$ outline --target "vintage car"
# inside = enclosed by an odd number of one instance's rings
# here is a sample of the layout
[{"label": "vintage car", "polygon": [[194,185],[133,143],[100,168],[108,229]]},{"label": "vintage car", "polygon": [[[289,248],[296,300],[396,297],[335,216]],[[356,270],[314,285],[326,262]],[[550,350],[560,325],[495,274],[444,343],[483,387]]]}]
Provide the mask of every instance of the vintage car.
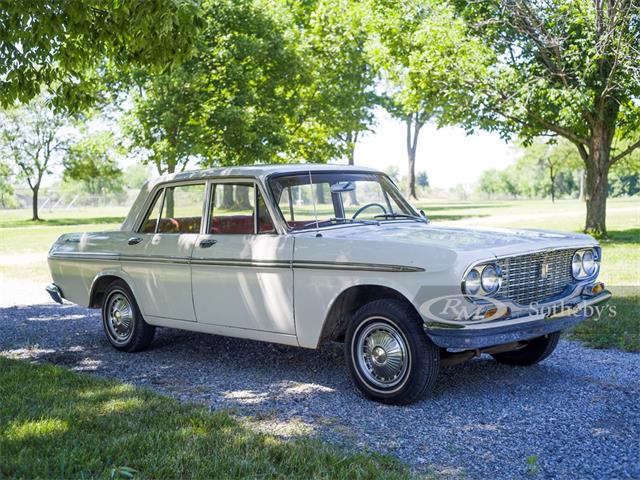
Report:
[{"label": "vintage car", "polygon": [[343,342],[346,362],[355,385],[370,399],[400,405],[416,400],[432,388],[441,365],[452,364],[486,352],[505,365],[532,365],[546,358],[556,347],[561,332],[592,314],[595,305],[608,299],[611,295],[597,279],[602,251],[595,240],[587,235],[528,230],[470,229],[434,225],[405,200],[391,179],[378,171],[359,167],[307,165],[277,165],[210,169],[163,176],[145,184],[119,231],[63,234],[50,249],[48,259],[54,283],[46,287],[53,299],[101,309],[106,338],[117,349],[131,353],[148,348],[158,326],[272,342],[314,349],[329,341]]}]

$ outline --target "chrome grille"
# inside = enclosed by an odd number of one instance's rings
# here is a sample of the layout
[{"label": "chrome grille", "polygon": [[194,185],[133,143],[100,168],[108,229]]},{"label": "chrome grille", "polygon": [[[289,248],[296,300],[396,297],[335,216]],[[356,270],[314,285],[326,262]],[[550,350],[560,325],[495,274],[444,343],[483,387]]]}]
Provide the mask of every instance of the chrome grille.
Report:
[{"label": "chrome grille", "polygon": [[[564,250],[543,251],[500,259],[497,263],[502,271],[502,284],[497,296],[504,296],[519,304],[525,305],[535,302],[541,303],[559,295],[573,280],[571,272],[571,261],[575,249],[562,249]],[[546,275],[543,274],[546,268]]]}]

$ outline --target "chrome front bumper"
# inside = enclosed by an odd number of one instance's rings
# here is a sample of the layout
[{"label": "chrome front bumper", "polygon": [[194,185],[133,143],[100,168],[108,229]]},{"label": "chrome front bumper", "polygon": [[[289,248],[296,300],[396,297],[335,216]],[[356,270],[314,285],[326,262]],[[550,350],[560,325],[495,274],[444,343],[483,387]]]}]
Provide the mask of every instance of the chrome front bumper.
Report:
[{"label": "chrome front bumper", "polygon": [[458,325],[433,323],[426,324],[426,333],[436,345],[443,348],[458,349],[477,349],[514,342],[527,340],[569,328],[579,323],[589,317],[589,307],[605,302],[612,297],[610,291],[605,290],[594,296],[583,296],[577,297],[565,303],[562,311],[551,314],[545,313],[535,314],[503,319],[482,323],[470,323]]},{"label": "chrome front bumper", "polygon": [[45,288],[46,290],[54,301],[60,304],[64,303],[63,302],[63,297],[62,292],[58,286],[54,283],[52,283],[46,286]]}]

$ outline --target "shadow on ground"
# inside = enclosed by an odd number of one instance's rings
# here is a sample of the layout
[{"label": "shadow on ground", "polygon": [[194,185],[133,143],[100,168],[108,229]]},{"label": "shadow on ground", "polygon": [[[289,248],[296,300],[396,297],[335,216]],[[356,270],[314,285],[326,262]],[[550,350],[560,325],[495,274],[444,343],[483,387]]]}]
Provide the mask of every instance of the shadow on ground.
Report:
[{"label": "shadow on ground", "polygon": [[427,398],[410,406],[400,407],[371,403],[356,393],[347,375],[341,345],[331,343],[318,351],[168,329],[159,329],[150,350],[132,355],[115,351],[104,338],[98,312],[71,306],[41,305],[0,309],[0,351],[2,355],[52,363],[76,370],[115,378],[154,389],[180,399],[229,410],[253,426],[282,436],[315,435],[340,443],[396,455],[419,470],[432,469],[445,475],[466,475],[473,478],[497,471],[496,478],[517,477],[528,473],[527,457],[536,456],[536,471],[559,478],[576,476],[624,476],[630,473],[640,477],[640,451],[634,439],[640,438],[640,413],[637,408],[639,355],[585,349],[576,343],[562,342],[558,351],[545,363],[529,368],[515,368],[497,364],[487,357],[443,370],[434,392]]}]

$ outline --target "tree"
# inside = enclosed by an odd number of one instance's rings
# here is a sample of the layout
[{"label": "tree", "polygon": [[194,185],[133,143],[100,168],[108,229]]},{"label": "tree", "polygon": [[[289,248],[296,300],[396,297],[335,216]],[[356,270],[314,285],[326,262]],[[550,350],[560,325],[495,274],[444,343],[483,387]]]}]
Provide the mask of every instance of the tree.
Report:
[{"label": "tree", "polygon": [[12,108],[5,111],[0,115],[0,149],[4,158],[10,159],[16,166],[20,177],[26,180],[32,192],[32,220],[36,221],[40,220],[38,213],[38,195],[43,178],[59,160],[68,143],[68,139],[64,131],[68,121],[61,113],[51,110],[49,103],[42,97],[38,97],[25,106]]},{"label": "tree", "polygon": [[371,28],[377,35],[376,58],[383,72],[383,79],[387,89],[385,107],[392,115],[406,124],[406,146],[408,162],[408,193],[411,198],[416,198],[415,178],[415,163],[420,131],[427,122],[434,121],[440,126],[456,122],[460,105],[466,104],[471,91],[466,86],[468,78],[482,77],[488,62],[482,43],[477,39],[468,36],[464,24],[454,17],[452,9],[445,3],[434,0],[408,0],[400,3],[392,0],[372,0],[371,8],[375,13]]},{"label": "tree", "polygon": [[0,106],[13,106],[16,100],[25,103],[40,94],[44,86],[56,105],[75,110],[95,99],[98,80],[96,69],[108,60],[115,68],[127,70],[133,64],[159,69],[178,62],[190,54],[194,35],[200,25],[198,4],[190,0],[152,0],[141,2],[116,2],[108,0],[70,1],[51,1],[27,0],[23,1],[2,1],[0,5]]},{"label": "tree", "polygon": [[[499,132],[506,138],[516,135],[527,142],[540,135],[555,135],[565,138],[573,144],[586,168],[587,204],[585,231],[598,235],[606,236],[606,206],[608,174],[611,167],[640,146],[640,141],[635,135],[640,118],[640,80],[638,76],[640,26],[637,3],[632,0],[609,1],[565,0],[551,0],[544,2],[531,2],[523,0],[489,0],[482,2],[455,0],[458,10],[473,33],[481,38],[494,54],[494,67],[483,77],[476,77],[469,85],[474,91],[468,106],[465,124],[468,128],[478,127]],[[630,140],[621,148],[624,139]]]},{"label": "tree", "polygon": [[295,85],[297,101],[288,125],[291,143],[289,157],[322,163],[332,159],[346,158],[348,164],[353,165],[355,147],[361,133],[370,129],[374,121],[373,108],[380,99],[375,91],[376,72],[368,46],[370,37],[366,3],[352,0],[333,0],[298,2],[287,0],[261,2],[282,26],[299,61],[299,79]]},{"label": "tree", "polygon": [[11,172],[10,168],[7,164],[0,161],[0,207],[6,208],[9,204],[13,193],[13,187],[10,180]]},{"label": "tree", "polygon": [[429,186],[429,181],[428,176],[426,171],[422,171],[418,173],[417,178],[417,183],[419,186],[424,188]]},{"label": "tree", "polygon": [[82,183],[85,191],[92,195],[103,195],[109,193],[123,192],[122,186],[123,182],[122,171],[118,164],[118,155],[116,143],[112,133],[107,131],[85,135],[81,140],[70,145],[66,156],[63,161],[64,169],[64,180],[74,180]]},{"label": "tree", "polygon": [[131,75],[137,91],[126,131],[134,147],[144,153],[145,160],[155,165],[159,173],[171,173],[182,170],[192,158],[204,165],[234,165],[278,160],[278,155],[287,149],[285,129],[287,115],[296,103],[292,83],[297,77],[297,59],[289,49],[278,25],[264,12],[257,9],[250,0],[233,1],[211,0],[204,5],[202,15],[205,23],[196,40],[197,51],[191,59],[169,72],[151,75],[141,72]]},{"label": "tree", "polygon": [[[559,182],[563,175],[580,169],[580,161],[576,162],[576,157],[573,146],[569,142],[562,139],[557,142],[553,141],[550,143],[542,139],[537,139],[525,149],[524,156],[518,161],[517,165],[521,165],[530,160],[535,164],[539,165],[545,172],[547,176],[547,182],[544,182],[544,187],[550,195],[552,202],[555,202],[558,189],[564,190]],[[533,176],[525,174],[524,179],[531,179]]]}]

